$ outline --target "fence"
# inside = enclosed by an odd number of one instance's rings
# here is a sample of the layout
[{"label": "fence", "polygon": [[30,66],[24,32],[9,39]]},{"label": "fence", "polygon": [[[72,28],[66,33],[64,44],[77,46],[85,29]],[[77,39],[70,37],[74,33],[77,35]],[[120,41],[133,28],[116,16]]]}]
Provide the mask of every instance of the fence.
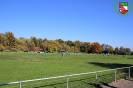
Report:
[{"label": "fence", "polygon": [[117,82],[115,81],[119,80],[117,78],[117,71],[119,70],[126,69],[126,71],[125,71],[127,74],[127,78],[131,78],[131,68],[133,68],[133,66],[129,66],[131,67],[124,67],[112,69],[105,70],[93,72],[89,72],[77,74],[66,75],[62,76],[51,77],[47,78],[43,78],[30,80],[26,80],[22,81],[12,82],[1,84],[0,83],[0,87],[8,85],[15,84],[20,84],[18,86],[20,87],[18,88],[22,88],[23,83],[32,82],[45,80],[46,82],[46,80],[55,79],[63,78],[66,79],[65,86],[66,84],[66,88],[70,87],[69,86],[69,81],[70,77],[78,76],[91,74],[95,75],[94,80],[95,78],[95,84],[97,85],[99,82],[98,78],[100,77],[100,73],[112,71],[111,73],[113,74],[112,77],[114,74],[113,81]]}]

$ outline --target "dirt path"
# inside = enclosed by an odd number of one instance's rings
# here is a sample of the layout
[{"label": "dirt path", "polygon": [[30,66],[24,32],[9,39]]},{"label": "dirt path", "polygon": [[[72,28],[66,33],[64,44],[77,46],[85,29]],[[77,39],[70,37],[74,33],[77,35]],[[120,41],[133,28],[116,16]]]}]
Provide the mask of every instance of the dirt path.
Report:
[{"label": "dirt path", "polygon": [[125,80],[127,79],[122,79],[120,80],[116,81],[118,82],[113,82],[109,84],[105,84],[105,85],[101,87],[104,88],[133,88],[133,79]]}]

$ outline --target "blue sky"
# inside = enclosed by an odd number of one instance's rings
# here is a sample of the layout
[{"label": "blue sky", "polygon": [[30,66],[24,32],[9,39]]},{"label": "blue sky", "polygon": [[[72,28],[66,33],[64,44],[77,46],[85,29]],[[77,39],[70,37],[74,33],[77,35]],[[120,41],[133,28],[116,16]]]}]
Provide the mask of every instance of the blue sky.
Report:
[{"label": "blue sky", "polygon": [[[15,37],[19,38],[20,37],[31,38],[29,37],[34,36],[38,38],[45,38],[54,40],[56,39],[71,40],[73,41],[78,40],[85,42],[98,42],[101,44],[108,44],[114,47],[115,48],[116,46],[121,47],[119,46],[127,47],[131,48],[133,51],[133,12],[132,12],[126,16],[121,16],[114,11],[114,3],[117,3],[116,7],[118,7],[118,3],[121,2],[125,1],[129,2],[131,0],[0,0],[0,33],[4,33],[8,31],[13,32]],[[130,11],[130,7],[129,6],[129,11]]]}]

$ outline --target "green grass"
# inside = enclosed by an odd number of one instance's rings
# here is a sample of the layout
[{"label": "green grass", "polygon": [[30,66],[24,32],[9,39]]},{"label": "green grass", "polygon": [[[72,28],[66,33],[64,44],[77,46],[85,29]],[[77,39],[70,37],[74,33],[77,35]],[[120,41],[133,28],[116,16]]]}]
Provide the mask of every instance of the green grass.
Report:
[{"label": "green grass", "polygon": [[[71,74],[76,74],[80,73],[97,71],[102,70],[115,68],[120,67],[130,66],[133,65],[133,56],[126,55],[124,59],[123,59],[121,55],[115,56],[116,55],[112,55],[108,57],[95,54],[72,54],[71,56],[67,55],[66,54],[64,58],[61,57],[61,54],[47,54],[47,55],[31,53],[23,52],[0,52],[0,84],[2,83],[16,81],[26,80],[40,78],[55,76],[59,76]],[[46,83],[45,85],[49,85],[53,82],[56,83],[57,81],[52,80],[51,82],[49,81],[45,81]],[[80,80],[76,84],[72,82],[69,84],[74,84],[69,88],[77,88],[75,87],[78,83],[79,84]],[[44,81],[40,81],[39,84],[34,83],[32,85],[34,84],[34,86],[38,86],[42,84],[44,85]],[[83,88],[83,85],[79,85],[77,86],[82,86],[78,88]],[[64,87],[59,85],[57,88],[59,88]],[[85,85],[84,83],[84,88],[88,88]],[[66,82],[66,78],[61,80],[65,80]],[[95,80],[94,75],[93,79],[94,78],[93,80]],[[15,88],[17,87],[13,87],[11,88]],[[41,88],[43,87],[39,87],[37,88]],[[48,88],[52,88],[54,87],[50,87]],[[26,84],[29,85],[29,83]],[[66,85],[65,82],[64,85]],[[30,87],[26,87],[29,88],[31,88]],[[84,78],[83,76],[82,78]],[[76,79],[78,79],[77,77]],[[34,87],[31,87],[32,88]]]}]

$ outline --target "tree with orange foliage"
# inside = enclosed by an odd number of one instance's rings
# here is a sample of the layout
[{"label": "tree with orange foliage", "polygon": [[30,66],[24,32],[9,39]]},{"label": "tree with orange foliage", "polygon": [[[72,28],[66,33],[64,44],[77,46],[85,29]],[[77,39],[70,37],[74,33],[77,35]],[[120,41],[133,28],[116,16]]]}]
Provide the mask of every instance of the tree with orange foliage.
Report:
[{"label": "tree with orange foliage", "polygon": [[98,42],[94,42],[93,44],[92,42],[90,49],[92,52],[93,53],[99,53],[101,50],[102,49],[100,44]]}]

